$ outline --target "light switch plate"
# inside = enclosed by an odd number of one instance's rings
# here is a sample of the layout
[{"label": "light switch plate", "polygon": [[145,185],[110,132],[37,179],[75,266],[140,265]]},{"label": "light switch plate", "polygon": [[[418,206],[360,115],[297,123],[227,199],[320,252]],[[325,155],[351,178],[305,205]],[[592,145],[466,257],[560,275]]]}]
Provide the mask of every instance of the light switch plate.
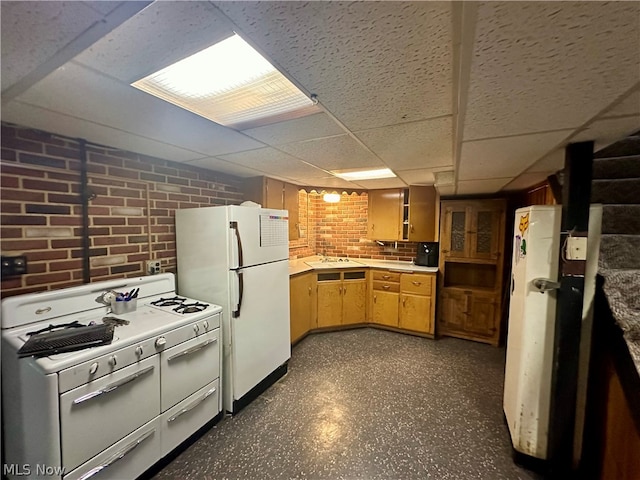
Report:
[{"label": "light switch plate", "polygon": [[569,237],[567,240],[566,258],[569,260],[586,260],[587,254],[587,237]]}]

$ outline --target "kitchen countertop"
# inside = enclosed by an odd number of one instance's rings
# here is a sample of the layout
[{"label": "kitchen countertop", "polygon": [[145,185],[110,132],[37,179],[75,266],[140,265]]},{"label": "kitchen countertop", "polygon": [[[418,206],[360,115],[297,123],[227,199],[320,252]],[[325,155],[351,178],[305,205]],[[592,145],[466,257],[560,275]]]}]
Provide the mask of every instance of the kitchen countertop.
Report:
[{"label": "kitchen countertop", "polygon": [[[358,266],[373,268],[388,269],[404,272],[437,273],[438,267],[430,267],[418,266],[408,261],[400,261],[382,260],[362,258],[349,258],[349,262],[337,262],[330,267],[325,267],[315,268],[305,262],[316,262],[321,261],[322,257],[318,256],[310,256],[302,258],[289,260],[289,272],[290,276],[310,271],[317,270],[349,268],[354,268],[354,264],[359,264]],[[341,257],[330,257],[333,258],[343,258]]]}]

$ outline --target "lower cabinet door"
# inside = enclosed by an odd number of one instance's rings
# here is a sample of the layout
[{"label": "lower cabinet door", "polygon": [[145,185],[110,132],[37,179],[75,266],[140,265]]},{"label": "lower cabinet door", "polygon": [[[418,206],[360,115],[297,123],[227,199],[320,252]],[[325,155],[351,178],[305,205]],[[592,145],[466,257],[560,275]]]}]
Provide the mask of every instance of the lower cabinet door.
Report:
[{"label": "lower cabinet door", "polygon": [[378,324],[398,327],[398,293],[381,291],[374,291],[373,295],[372,310],[372,314],[373,322]]},{"label": "lower cabinet door", "polygon": [[[134,479],[138,477],[159,460],[161,456],[161,434],[160,419],[157,417],[123,438],[82,465],[63,476],[64,480]],[[100,435],[100,431],[95,431],[94,435]]]},{"label": "lower cabinet door", "polygon": [[431,313],[431,297],[409,294],[400,294],[400,316],[399,327],[405,329],[425,333],[433,333]]},{"label": "lower cabinet door", "polygon": [[470,295],[459,291],[451,290],[443,290],[440,297],[441,304],[440,307],[440,320],[439,325],[441,333],[452,331],[464,331],[468,316],[467,312]]},{"label": "lower cabinet door", "polygon": [[165,456],[186,439],[218,414],[220,410],[219,403],[219,380],[217,379],[181,402],[161,415],[162,432],[161,439],[162,456]]},{"label": "lower cabinet door", "polygon": [[319,328],[338,326],[342,324],[342,287],[340,281],[319,281],[317,285],[318,291],[318,297],[317,316]]},{"label": "lower cabinet door", "polygon": [[367,286],[365,281],[344,281],[342,288],[342,324],[358,324],[366,322],[366,292]]}]

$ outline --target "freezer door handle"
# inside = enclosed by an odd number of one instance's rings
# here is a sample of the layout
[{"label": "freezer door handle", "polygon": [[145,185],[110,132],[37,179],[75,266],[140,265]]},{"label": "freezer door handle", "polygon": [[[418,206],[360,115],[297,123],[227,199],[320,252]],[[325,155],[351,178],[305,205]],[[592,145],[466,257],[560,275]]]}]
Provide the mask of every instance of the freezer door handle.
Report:
[{"label": "freezer door handle", "polygon": [[240,316],[240,312],[243,298],[243,275],[242,271],[236,271],[237,277],[238,275],[239,287],[239,298],[237,306],[237,309],[232,312],[232,316],[233,318],[237,318]]},{"label": "freezer door handle", "polygon": [[236,238],[238,255],[238,268],[242,268],[243,266],[243,252],[241,239],[239,230],[238,226],[238,222],[234,221],[233,221],[231,222],[230,223],[230,228],[234,229]]},{"label": "freezer door handle", "polygon": [[560,288],[560,282],[555,282],[549,279],[541,278],[532,279],[532,283],[535,289],[537,289],[540,293],[544,293],[548,291],[552,291]]}]

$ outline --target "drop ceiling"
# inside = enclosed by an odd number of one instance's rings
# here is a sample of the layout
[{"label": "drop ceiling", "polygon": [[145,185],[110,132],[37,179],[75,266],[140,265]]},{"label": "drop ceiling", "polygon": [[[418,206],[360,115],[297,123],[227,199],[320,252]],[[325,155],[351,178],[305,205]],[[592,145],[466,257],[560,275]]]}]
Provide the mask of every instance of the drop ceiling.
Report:
[{"label": "drop ceiling", "polygon": [[[523,188],[539,182],[563,167],[565,146],[576,141],[594,141],[596,151],[640,129],[640,2],[331,2],[268,1],[180,2],[5,2],[1,2],[2,42],[2,121],[243,177],[266,175],[304,186],[335,188],[387,188],[415,184],[435,184],[442,195],[487,194]],[[221,126],[131,87],[130,83],[230,36],[236,31],[307,95],[318,95],[320,113],[239,131]],[[398,178],[351,182],[332,176],[330,170],[390,167]]]}]

